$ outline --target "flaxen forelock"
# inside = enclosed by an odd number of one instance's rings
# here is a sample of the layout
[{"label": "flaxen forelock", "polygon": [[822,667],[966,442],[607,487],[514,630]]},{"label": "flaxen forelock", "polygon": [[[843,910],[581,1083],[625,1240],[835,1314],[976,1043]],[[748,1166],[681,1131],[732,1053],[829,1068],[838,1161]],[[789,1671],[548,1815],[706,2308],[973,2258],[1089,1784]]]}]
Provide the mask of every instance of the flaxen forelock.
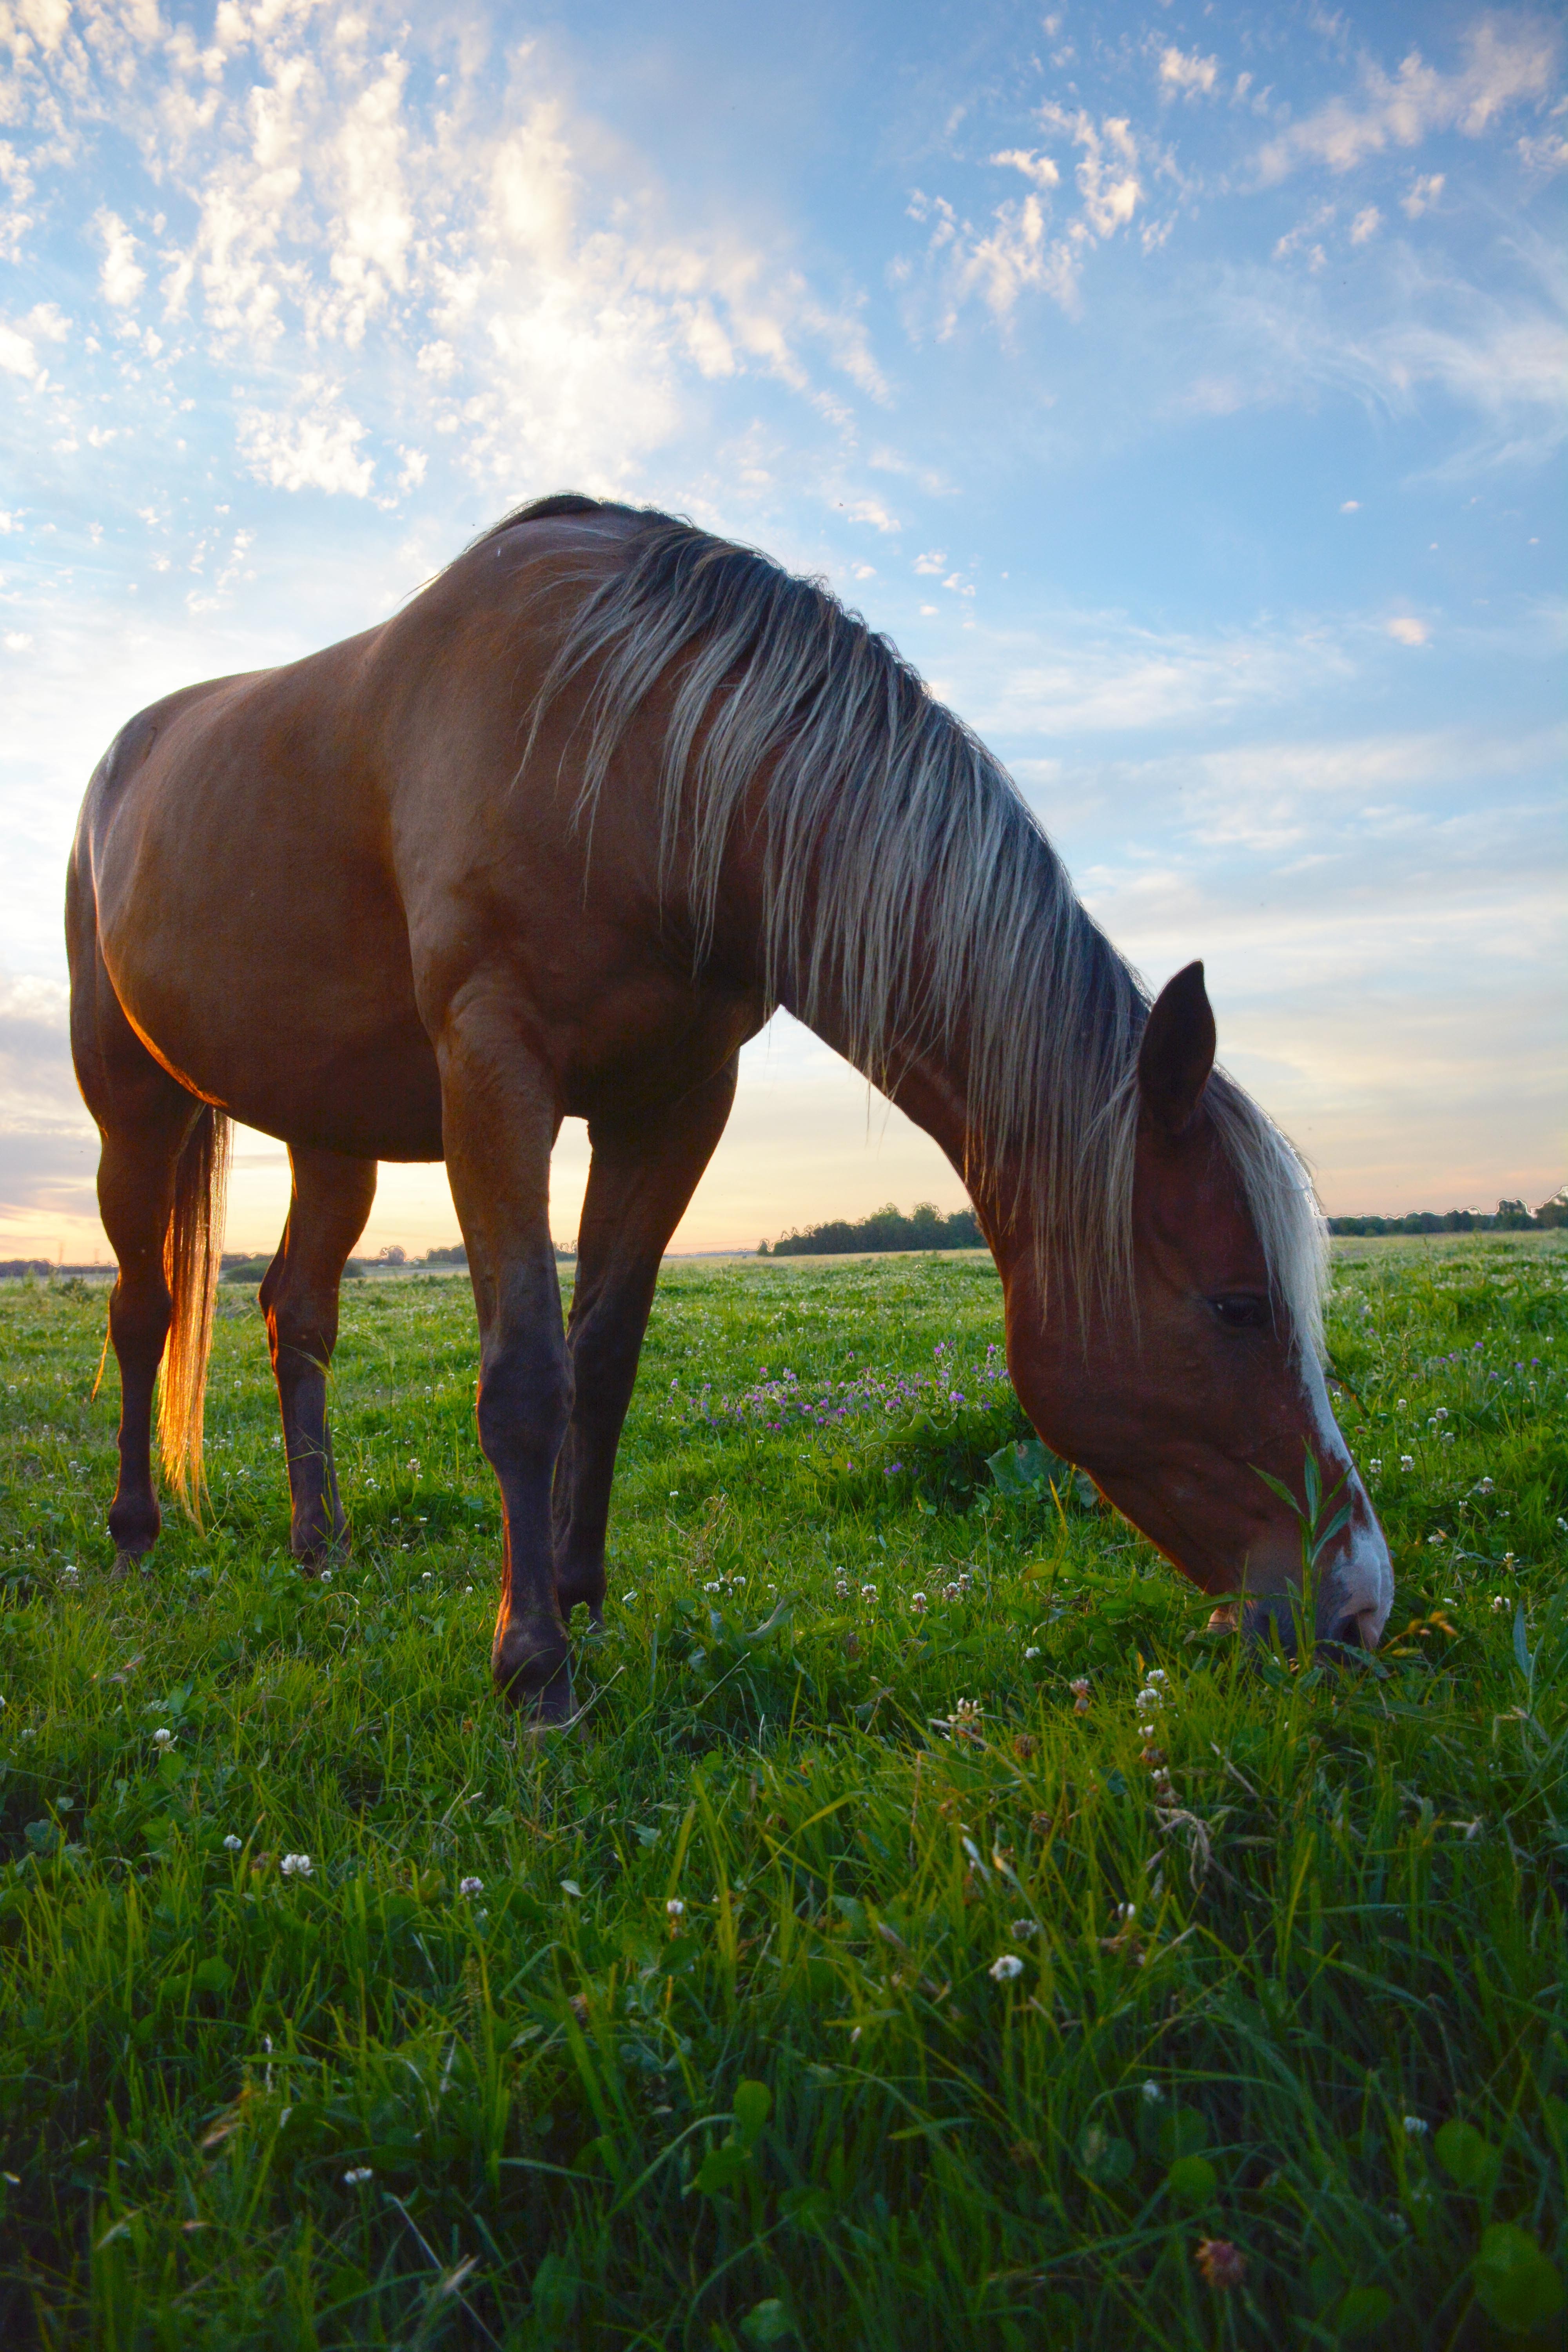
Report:
[{"label": "flaxen forelock", "polygon": [[[664,745],[659,867],[661,888],[681,888],[702,959],[711,932],[725,850],[760,776],[764,778],[763,976],[768,993],[810,1024],[831,1002],[837,1038],[867,1077],[888,1088],[910,1054],[966,1040],[971,1184],[1024,1169],[1041,1264],[1063,1256],[1083,1295],[1130,1296],[1137,1051],[1148,1002],[1136,977],[1078,900],[1059,859],[1004,768],[959,719],[932,698],[905,659],[820,583],[657,511],[607,510],[635,520],[617,570],[594,568],[536,701],[531,747],[543,709],[570,681],[592,673],[575,814],[587,826],[616,749],[650,693],[674,684]],[[1236,1083],[1216,1070],[1205,1102],[1245,1193],[1273,1282],[1299,1343],[1320,1349],[1327,1235],[1306,1169],[1286,1138]],[[584,499],[527,507],[497,528],[555,514],[606,512]]]}]

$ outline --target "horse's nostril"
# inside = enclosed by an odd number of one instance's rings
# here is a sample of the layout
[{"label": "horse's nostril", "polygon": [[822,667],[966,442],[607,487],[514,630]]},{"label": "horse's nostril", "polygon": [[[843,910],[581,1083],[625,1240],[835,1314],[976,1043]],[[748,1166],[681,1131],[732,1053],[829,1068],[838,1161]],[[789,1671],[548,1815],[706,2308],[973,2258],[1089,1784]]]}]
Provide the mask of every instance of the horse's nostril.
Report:
[{"label": "horse's nostril", "polygon": [[1365,1647],[1362,1621],[1359,1615],[1345,1615],[1332,1630],[1328,1638],[1332,1644],[1339,1648],[1361,1650]]}]

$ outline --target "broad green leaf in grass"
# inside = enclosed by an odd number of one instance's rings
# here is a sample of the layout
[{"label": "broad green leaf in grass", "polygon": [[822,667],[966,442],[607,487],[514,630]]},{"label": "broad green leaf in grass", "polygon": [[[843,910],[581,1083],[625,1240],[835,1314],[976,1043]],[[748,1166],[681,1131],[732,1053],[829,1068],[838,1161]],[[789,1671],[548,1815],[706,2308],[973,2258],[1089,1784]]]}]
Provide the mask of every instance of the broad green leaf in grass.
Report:
[{"label": "broad green leaf in grass", "polygon": [[746,2168],[750,2160],[750,2151],[732,2139],[708,2150],[696,2174],[693,2186],[704,2195],[717,2195],[729,2190]]},{"label": "broad green leaf in grass", "polygon": [[770,2347],[786,2343],[795,2334],[794,2325],[783,2303],[777,2298],[767,2298],[755,2305],[741,2322],[741,2331],[747,2342],[760,2347]]},{"label": "broad green leaf in grass", "polygon": [[1204,2117],[1194,2108],[1179,2107],[1161,2118],[1157,2135],[1160,2156],[1168,2164],[1180,2158],[1199,2154],[1206,2145],[1208,2135]]},{"label": "broad green leaf in grass", "polygon": [[1079,2144],[1079,2166],[1087,2178],[1100,2187],[1116,2186],[1126,2179],[1133,2167],[1134,2152],[1130,2143],[1098,2126],[1090,2126],[1083,2132]]},{"label": "broad green leaf in grass", "polygon": [[1374,2285],[1352,2285],[1339,2301],[1331,2316],[1331,2325],[1342,2341],[1352,2341],[1381,2330],[1392,2315],[1394,2307],[1393,2296],[1384,2289]]},{"label": "broad green leaf in grass", "polygon": [[759,2081],[744,2080],[738,2084],[734,2095],[733,2108],[741,2144],[748,2152],[754,2147],[766,2122],[772,2105],[772,2095],[767,2086]]},{"label": "broad green leaf in grass", "polygon": [[1460,2188],[1483,2193],[1492,2186],[1501,2161],[1500,2153],[1475,2126],[1453,2118],[1436,2133],[1433,2147],[1441,2165]]},{"label": "broad green leaf in grass", "polygon": [[1164,2185],[1168,2193],[1183,2202],[1196,2205],[1208,2201],[1215,2193],[1218,2184],[1218,2175],[1207,2158],[1195,2154],[1178,2158],[1169,2168]]},{"label": "broad green leaf in grass", "polygon": [[1565,2299],[1563,2283],[1556,2265],[1543,2253],[1529,2231],[1510,2222],[1492,2223],[1485,2231],[1472,2269],[1477,2298],[1489,2316],[1507,2332],[1523,2335],[1563,2309]]}]

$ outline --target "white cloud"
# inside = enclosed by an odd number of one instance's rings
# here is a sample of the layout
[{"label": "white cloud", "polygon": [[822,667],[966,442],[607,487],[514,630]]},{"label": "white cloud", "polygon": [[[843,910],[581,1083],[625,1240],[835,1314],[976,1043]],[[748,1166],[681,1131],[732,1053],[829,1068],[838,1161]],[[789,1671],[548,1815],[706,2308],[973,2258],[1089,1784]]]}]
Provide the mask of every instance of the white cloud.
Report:
[{"label": "white cloud", "polygon": [[1144,192],[1138,175],[1138,144],[1126,118],[1105,117],[1097,128],[1088,114],[1081,110],[1070,118],[1053,104],[1041,109],[1042,119],[1067,131],[1085,152],[1075,173],[1083,200],[1082,227],[1098,238],[1107,238],[1130,222]]},{"label": "white cloud", "polygon": [[1402,645],[1412,647],[1420,647],[1428,643],[1430,635],[1428,625],[1415,616],[1404,614],[1390,617],[1384,625],[1388,635]]},{"label": "white cloud", "polygon": [[1568,138],[1558,132],[1547,132],[1537,137],[1522,136],[1517,142],[1517,152],[1526,171],[1544,176],[1568,167]]},{"label": "white cloud", "polygon": [[1436,205],[1445,185],[1445,173],[1420,175],[1414,180],[1401,202],[1401,207],[1413,221]]},{"label": "white cloud", "polygon": [[1341,502],[1340,512],[1348,514],[1354,513],[1360,510],[1360,500],[1351,499]]},{"label": "white cloud", "polygon": [[1043,292],[1070,314],[1079,309],[1081,263],[1093,246],[1130,226],[1143,194],[1138,142],[1126,117],[1104,117],[1098,123],[1083,109],[1070,114],[1053,102],[1038,110],[1042,128],[1066,135],[1083,152],[1074,172],[1080,208],[1058,235],[1051,234],[1052,194],[1059,186],[1060,172],[1050,157],[1025,149],[1001,150],[989,160],[1023,172],[1037,192],[994,207],[989,227],[982,232],[958,216],[948,201],[914,193],[909,207],[911,216],[931,225],[928,253],[948,274],[947,299],[942,332],[951,334],[963,301],[977,296],[1000,322],[1008,320],[1024,293]]},{"label": "white cloud", "polygon": [[100,274],[100,286],[104,298],[114,308],[127,309],[136,304],[145,281],[145,273],[134,259],[137,241],[120,216],[106,207],[99,207],[93,225],[105,249]]},{"label": "white cloud", "polygon": [[1480,138],[1507,111],[1521,102],[1544,100],[1552,88],[1560,47],[1554,32],[1539,23],[1484,16],[1467,32],[1465,62],[1457,72],[1445,75],[1411,50],[1393,77],[1373,60],[1364,65],[1360,100],[1337,98],[1271,139],[1256,159],[1261,183],[1273,184],[1303,164],[1318,163],[1336,173],[1346,173],[1391,146],[1413,148],[1436,131],[1454,130],[1469,138]]},{"label": "white cloud", "polygon": [[1169,93],[1211,95],[1215,89],[1218,73],[1218,60],[1214,57],[1202,58],[1195,53],[1185,54],[1173,45],[1164,48],[1160,58],[1159,79],[1162,89]]},{"label": "white cloud", "polygon": [[1375,205],[1369,205],[1357,214],[1352,223],[1350,232],[1350,241],[1352,246],[1359,246],[1368,242],[1374,236],[1382,225],[1382,214]]},{"label": "white cloud", "polygon": [[361,498],[367,496],[374,478],[374,461],[357,453],[367,428],[342,402],[337,388],[322,379],[305,378],[291,406],[273,413],[254,406],[242,412],[237,435],[240,454],[257,478],[289,491],[313,488]]},{"label": "white cloud", "polygon": [[37,378],[41,371],[33,341],[16,328],[0,320],[0,371],[29,380]]},{"label": "white cloud", "polygon": [[867,497],[847,502],[843,508],[847,521],[866,524],[885,534],[897,533],[901,528],[900,522],[878,500]]},{"label": "white cloud", "polygon": [[1035,153],[1024,149],[1010,149],[994,153],[990,160],[994,165],[1015,168],[1042,190],[1053,190],[1059,184],[1060,177],[1058,167],[1048,156]]}]

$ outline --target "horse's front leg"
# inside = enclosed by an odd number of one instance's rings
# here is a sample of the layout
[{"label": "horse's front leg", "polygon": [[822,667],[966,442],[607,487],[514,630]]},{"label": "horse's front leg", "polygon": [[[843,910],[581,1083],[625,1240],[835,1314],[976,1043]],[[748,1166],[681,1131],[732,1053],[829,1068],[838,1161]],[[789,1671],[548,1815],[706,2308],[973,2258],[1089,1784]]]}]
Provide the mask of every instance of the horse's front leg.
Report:
[{"label": "horse's front leg", "polygon": [[501,1592],[492,1650],[492,1673],[498,1692],[544,1727],[566,1722],[573,1711],[569,1640],[556,1599],[551,1540],[551,1486],[570,1405],[570,1381],[554,1255],[548,1222],[550,1158],[560,1120],[547,1071],[519,1044],[506,1004],[480,998],[452,1019],[439,1043],[446,1161],[468,1254],[480,1332],[478,1423],[479,1443],[500,1489],[505,1531]]},{"label": "horse's front leg", "polygon": [[375,1192],[376,1163],[314,1149],[290,1146],[291,1199],[283,1238],[259,1289],[279,1400],[291,1502],[290,1548],[294,1557],[312,1568],[342,1541],[346,1529],[332,1460],[327,1402],[328,1376],[338,1329],[340,1287],[343,1266],[367,1220]]},{"label": "horse's front leg", "polygon": [[595,1119],[590,1127],[593,1156],[579,1234],[577,1267],[568,1337],[574,1395],[569,1426],[555,1472],[553,1499],[556,1589],[563,1618],[581,1601],[601,1621],[605,1587],[605,1549],[614,1465],[663,1254],[718,1143],[732,1105],[738,1063],[733,1056],[718,1073],[662,1112],[627,1124]]}]

